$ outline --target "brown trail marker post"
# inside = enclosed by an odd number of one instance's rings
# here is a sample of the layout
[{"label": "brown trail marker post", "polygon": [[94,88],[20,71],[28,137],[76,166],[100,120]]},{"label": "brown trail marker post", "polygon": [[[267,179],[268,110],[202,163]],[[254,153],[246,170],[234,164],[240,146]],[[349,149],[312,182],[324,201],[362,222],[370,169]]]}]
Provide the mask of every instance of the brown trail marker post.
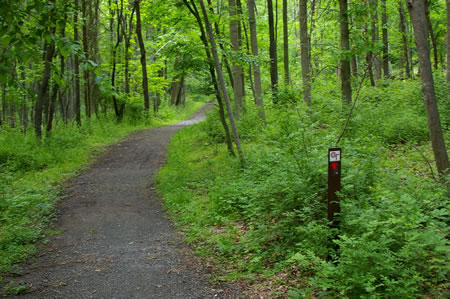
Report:
[{"label": "brown trail marker post", "polygon": [[[330,228],[332,229],[336,228],[337,230],[339,227],[339,221],[335,214],[340,213],[340,206],[339,199],[336,193],[341,190],[341,148],[329,148],[328,153],[328,219],[330,223]],[[333,246],[336,251],[338,246]]]}]

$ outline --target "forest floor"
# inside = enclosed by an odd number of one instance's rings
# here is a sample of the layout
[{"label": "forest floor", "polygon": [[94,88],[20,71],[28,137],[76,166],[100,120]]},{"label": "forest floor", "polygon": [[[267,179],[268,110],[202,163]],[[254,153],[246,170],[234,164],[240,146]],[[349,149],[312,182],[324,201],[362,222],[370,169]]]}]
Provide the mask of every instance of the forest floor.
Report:
[{"label": "forest floor", "polygon": [[165,163],[168,144],[173,134],[184,127],[203,120],[205,112],[212,104],[208,104],[198,112],[189,120],[173,125],[137,132],[111,148],[94,162],[88,170],[66,183],[64,190],[64,198],[57,208],[58,217],[54,230],[61,232],[51,237],[47,245],[42,245],[40,253],[21,266],[17,276],[4,279],[8,289],[19,291],[23,288],[23,298],[240,298],[239,286],[213,284],[213,268],[206,262],[195,256],[164,212],[161,199],[156,192],[153,180],[159,168]]}]

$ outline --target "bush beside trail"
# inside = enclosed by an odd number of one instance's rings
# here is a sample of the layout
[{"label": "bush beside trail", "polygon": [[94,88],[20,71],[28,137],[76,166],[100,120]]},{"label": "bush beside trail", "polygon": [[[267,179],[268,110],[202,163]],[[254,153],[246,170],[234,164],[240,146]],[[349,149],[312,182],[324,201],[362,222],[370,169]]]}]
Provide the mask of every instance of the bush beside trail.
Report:
[{"label": "bush beside trail", "polygon": [[[308,112],[301,104],[269,108],[266,129],[258,119],[252,107],[247,107],[247,113],[238,124],[242,136],[248,167],[242,170],[238,161],[227,154],[217,112],[212,112],[204,123],[181,131],[174,137],[169,154],[168,164],[158,175],[159,188],[168,209],[179,224],[185,228],[187,237],[205,255],[212,256],[223,270],[223,279],[251,279],[256,286],[261,280],[280,297],[284,294],[296,298],[311,296],[352,297],[387,297],[406,298],[426,295],[440,297],[448,295],[446,286],[449,270],[447,260],[449,249],[446,241],[449,205],[447,189],[432,178],[423,154],[431,161],[432,153],[428,138],[424,113],[417,82],[407,82],[402,88],[395,82],[375,92],[370,86],[364,88],[341,145],[343,152],[340,230],[329,230],[327,218],[327,148],[333,145],[344,124],[345,115],[330,112],[338,110],[338,100],[327,103],[331,108]],[[332,235],[336,236],[336,247],[329,242]],[[324,93],[332,93],[331,85]],[[326,104],[318,100],[317,107]],[[444,109],[443,119],[449,118]],[[441,98],[440,106],[447,105]],[[405,144],[399,136],[410,143]],[[326,260],[331,255],[334,261]]]}]

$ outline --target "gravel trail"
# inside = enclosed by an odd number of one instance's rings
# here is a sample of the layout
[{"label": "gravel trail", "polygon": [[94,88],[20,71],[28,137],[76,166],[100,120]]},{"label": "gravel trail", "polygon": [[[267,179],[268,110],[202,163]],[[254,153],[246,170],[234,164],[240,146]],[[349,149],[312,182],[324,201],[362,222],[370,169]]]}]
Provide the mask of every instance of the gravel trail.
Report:
[{"label": "gravel trail", "polygon": [[229,286],[216,286],[212,284],[210,270],[199,258],[195,257],[165,215],[161,201],[156,192],[153,180],[157,171],[165,162],[169,142],[172,135],[181,128],[203,120],[205,111],[213,104],[208,104],[189,120],[174,125],[147,130],[135,133],[100,157],[90,168],[68,183],[64,193],[66,197],[58,206],[59,219],[54,228],[64,232],[51,238],[50,242],[39,254],[23,267],[23,275],[13,280],[30,286],[28,292],[19,298],[236,298],[241,296]]}]

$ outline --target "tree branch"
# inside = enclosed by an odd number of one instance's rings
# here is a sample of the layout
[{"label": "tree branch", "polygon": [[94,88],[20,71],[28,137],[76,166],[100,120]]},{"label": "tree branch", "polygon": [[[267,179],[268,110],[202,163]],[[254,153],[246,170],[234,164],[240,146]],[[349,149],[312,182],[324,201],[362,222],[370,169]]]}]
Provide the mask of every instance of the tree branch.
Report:
[{"label": "tree branch", "polygon": [[362,87],[364,81],[367,75],[368,71],[368,69],[367,68],[363,76],[363,77],[360,82],[359,87],[357,91],[355,99],[352,106],[350,110],[344,127],[336,142],[336,146],[339,143],[345,132],[348,126],[348,124],[354,108],[359,97],[360,91]]},{"label": "tree branch", "polygon": [[423,158],[427,164],[430,170],[431,175],[434,180],[437,181],[436,176],[435,178],[434,172],[432,166],[430,162],[425,156],[423,153],[418,147],[407,140],[403,138],[399,135],[399,139],[412,147],[418,151],[419,153]]}]

